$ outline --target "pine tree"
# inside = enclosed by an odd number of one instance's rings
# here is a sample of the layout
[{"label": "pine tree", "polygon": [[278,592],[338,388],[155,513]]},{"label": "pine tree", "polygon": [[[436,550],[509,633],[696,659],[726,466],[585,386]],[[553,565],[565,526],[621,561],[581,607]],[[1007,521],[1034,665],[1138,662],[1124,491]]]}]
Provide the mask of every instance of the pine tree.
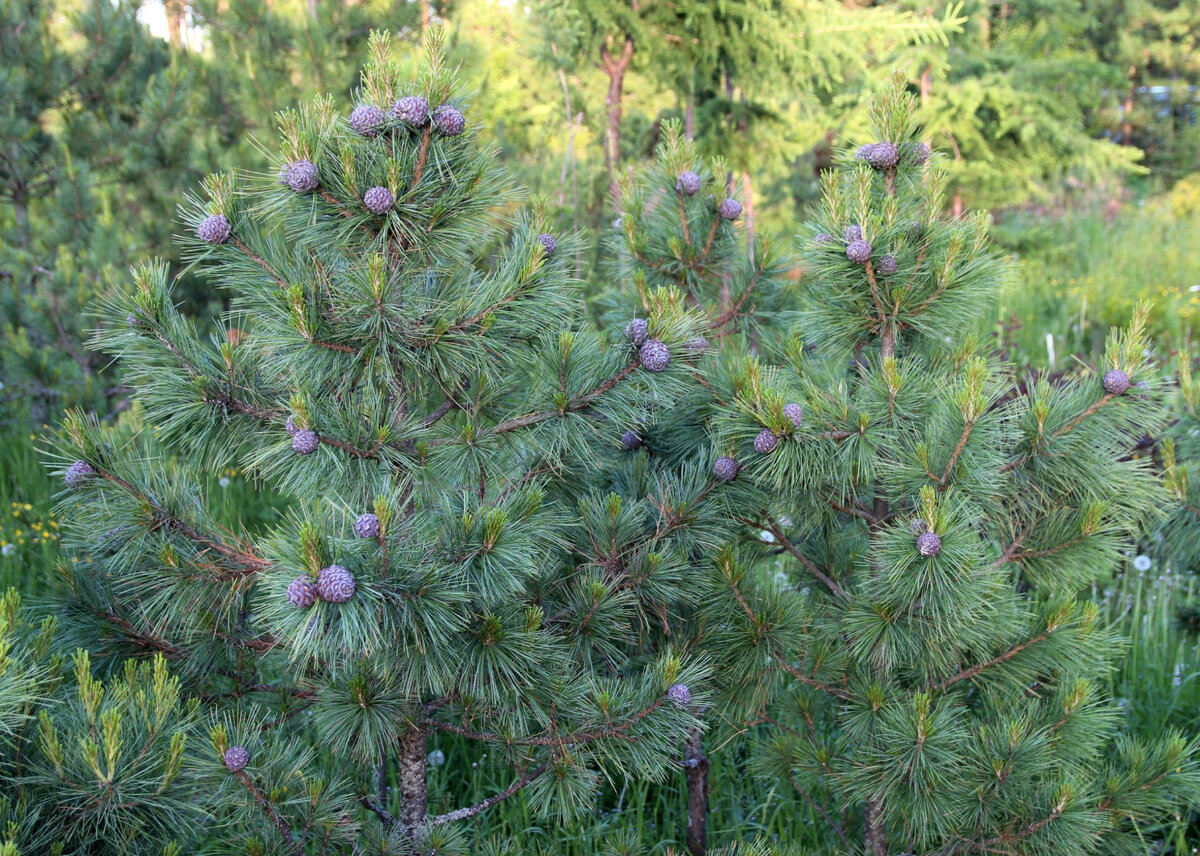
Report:
[{"label": "pine tree", "polygon": [[[588,807],[601,777],[662,776],[696,721],[682,698],[702,699],[703,666],[664,649],[651,657],[627,657],[621,639],[658,619],[652,604],[677,597],[675,566],[647,542],[634,557],[647,572],[631,584],[595,554],[587,533],[621,518],[620,508],[578,500],[594,467],[617,449],[613,426],[629,425],[646,402],[670,402],[686,387],[695,357],[682,345],[699,330],[697,316],[666,306],[650,329],[657,348],[607,347],[585,323],[569,270],[576,237],[549,234],[538,212],[520,209],[445,68],[436,36],[419,79],[401,77],[387,36],[375,36],[355,111],[340,114],[327,98],[281,114],[282,152],[268,173],[214,175],[181,215],[194,235],[187,250],[201,274],[232,297],[223,332],[206,345],[196,325],[173,308],[168,273],[159,263],[138,268],[133,291],[107,297],[96,344],[122,357],[146,431],[133,418],[113,427],[73,413],[62,431],[63,517],[81,561],[63,569],[71,624],[101,660],[155,651],[175,660],[186,689],[208,700],[211,748],[200,766],[225,837],[295,854],[309,847],[391,853],[456,847],[452,825],[520,792],[537,811],[567,813]],[[228,531],[207,511],[201,475],[234,464],[293,501],[285,517],[266,531]],[[456,807],[453,793],[430,793],[427,766],[441,733],[479,742],[505,787],[479,804]]]},{"label": "pine tree", "polygon": [[[1154,551],[1170,567],[1181,572],[1200,569],[1200,485],[1193,480],[1192,471],[1200,457],[1200,388],[1194,376],[1190,352],[1180,354],[1178,365],[1178,387],[1175,391],[1172,413],[1177,416],[1162,435],[1160,452],[1166,488],[1172,501],[1164,518],[1152,537]],[[1148,436],[1146,446],[1152,446],[1158,437]]]},{"label": "pine tree", "polygon": [[[822,206],[800,240],[809,284],[783,357],[747,361],[726,383],[730,403],[716,422],[718,450],[741,464],[719,493],[748,530],[718,553],[703,597],[706,638],[727,690],[727,715],[770,727],[754,752],[760,772],[793,787],[828,821],[831,847],[871,854],[1050,853],[1129,852],[1145,825],[1200,795],[1194,744],[1175,732],[1147,742],[1120,734],[1114,706],[1102,694],[1098,681],[1120,646],[1080,591],[1116,567],[1128,538],[1162,495],[1147,460],[1128,455],[1140,435],[1164,423],[1161,386],[1145,357],[1144,312],[1123,332],[1111,334],[1101,366],[1077,378],[1020,384],[1011,369],[966,336],[1005,272],[988,246],[985,218],[945,219],[945,172],[919,141],[915,100],[897,79],[873,104],[874,138],[841,156],[841,169],[824,180]],[[798,425],[784,408],[793,402],[804,409]]]}]

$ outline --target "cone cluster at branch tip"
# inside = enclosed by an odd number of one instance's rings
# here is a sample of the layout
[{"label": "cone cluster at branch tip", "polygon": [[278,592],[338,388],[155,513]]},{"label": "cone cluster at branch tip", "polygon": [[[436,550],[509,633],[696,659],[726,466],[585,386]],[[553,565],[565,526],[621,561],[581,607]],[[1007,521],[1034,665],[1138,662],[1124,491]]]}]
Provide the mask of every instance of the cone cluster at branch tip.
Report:
[{"label": "cone cluster at branch tip", "polygon": [[692,696],[689,687],[683,684],[675,684],[668,688],[666,695],[669,701],[678,708],[685,708],[690,705]]},{"label": "cone cluster at branch tip", "polygon": [[791,423],[795,428],[799,428],[802,424],[803,412],[803,407],[797,403],[787,403],[783,408],[783,414]]},{"label": "cone cluster at branch tip", "polygon": [[380,529],[380,522],[378,516],[373,513],[368,512],[362,514],[357,517],[353,525],[354,531],[357,537],[366,539],[375,538],[379,535]]},{"label": "cone cluster at branch tip", "polygon": [[843,238],[847,243],[864,239],[861,227],[855,224],[852,224],[844,227],[842,234]]},{"label": "cone cluster at branch tip", "polygon": [[331,603],[343,603],[349,600],[356,592],[356,580],[349,570],[339,565],[331,565],[322,569],[319,573],[316,586],[317,594],[321,599]]},{"label": "cone cluster at branch tip", "polygon": [[755,438],[753,443],[755,450],[761,454],[767,454],[773,451],[778,444],[779,438],[769,429],[763,429]]},{"label": "cone cluster at branch tip", "polygon": [[671,358],[668,347],[662,342],[656,339],[647,339],[639,350],[639,361],[644,369],[654,373],[662,372],[669,366]]},{"label": "cone cluster at branch tip", "polygon": [[247,766],[249,759],[249,753],[244,747],[238,746],[230,746],[223,754],[223,761],[226,768],[231,772],[235,773],[241,771]]},{"label": "cone cluster at branch tip", "polygon": [[417,128],[423,127],[428,123],[429,115],[429,107],[428,102],[423,96],[403,96],[396,101],[392,108],[392,114],[399,120]]},{"label": "cone cluster at branch tip", "polygon": [[871,245],[863,239],[849,241],[845,251],[847,259],[858,264],[865,264],[870,260],[872,249]]},{"label": "cone cluster at branch tip", "polygon": [[553,255],[557,248],[557,242],[554,236],[547,233],[541,233],[537,239],[548,257]]},{"label": "cone cluster at branch tip", "polygon": [[465,130],[466,125],[464,116],[459,110],[449,105],[441,105],[433,111],[432,118],[434,125],[440,133],[446,136],[457,136]]},{"label": "cone cluster at branch tip", "polygon": [[318,168],[313,162],[306,160],[299,160],[290,164],[287,169],[285,181],[289,188],[298,193],[306,193],[315,190],[319,185],[320,181]]},{"label": "cone cluster at branch tip", "polygon": [[813,237],[814,243],[819,244],[827,244],[832,241],[832,237],[825,233],[819,233]]},{"label": "cone cluster at branch tip", "polygon": [[71,464],[66,471],[64,478],[65,483],[69,487],[77,487],[86,481],[86,480],[95,476],[97,472],[91,465],[84,461],[80,460]]},{"label": "cone cluster at branch tip", "polygon": [[215,245],[227,242],[231,236],[232,232],[231,224],[223,214],[214,214],[205,218],[197,227],[196,234],[204,242]]},{"label": "cone cluster at branch tip", "polygon": [[683,348],[688,351],[699,352],[705,351],[709,346],[708,340],[702,336],[698,336],[687,340],[683,344]]},{"label": "cone cluster at branch tip", "polygon": [[889,254],[881,257],[875,266],[875,271],[883,275],[889,276],[895,273],[899,267],[895,256]]},{"label": "cone cluster at branch tip", "polygon": [[628,429],[622,433],[620,440],[622,446],[625,450],[632,451],[640,448],[642,441],[640,435],[632,429]]},{"label": "cone cluster at branch tip", "polygon": [[366,104],[360,104],[350,113],[349,122],[352,130],[359,135],[369,138],[377,137],[386,123],[386,117],[383,111],[374,105]]},{"label": "cone cluster at branch tip", "polygon": [[720,482],[729,482],[737,477],[740,467],[739,463],[733,458],[726,456],[722,456],[717,458],[712,467],[712,473],[715,479]]},{"label": "cone cluster at branch tip", "polygon": [[1105,373],[1102,379],[1103,387],[1108,394],[1114,395],[1118,395],[1122,394],[1128,390],[1130,386],[1130,379],[1127,373],[1118,369],[1114,369]]},{"label": "cone cluster at branch tip", "polygon": [[380,186],[369,188],[364,195],[363,200],[365,207],[374,214],[383,215],[387,213],[394,207],[394,196],[388,188]]},{"label": "cone cluster at branch tip", "polygon": [[694,196],[701,188],[701,179],[698,174],[692,171],[684,171],[677,176],[676,186],[676,190],[688,196]]},{"label": "cone cluster at branch tip", "polygon": [[319,448],[320,442],[319,437],[315,431],[309,430],[302,430],[297,432],[293,435],[292,444],[293,451],[297,454],[303,456],[312,454]]},{"label": "cone cluster at branch tip", "polygon": [[729,198],[723,200],[718,208],[719,216],[728,221],[733,221],[742,215],[742,205],[736,200]]},{"label": "cone cluster at branch tip", "polygon": [[936,556],[941,551],[941,541],[939,536],[935,533],[926,531],[918,535],[916,539],[916,547],[921,556],[928,557]]},{"label": "cone cluster at branch tip", "polygon": [[900,155],[898,148],[894,143],[884,141],[862,146],[857,150],[855,155],[856,159],[864,161],[876,170],[884,170],[893,168],[898,164]]},{"label": "cone cluster at branch tip", "polygon": [[902,156],[907,160],[909,160],[918,165],[926,163],[929,159],[931,155],[931,148],[927,143],[921,142],[912,142],[904,144],[901,148]]},{"label": "cone cluster at branch tip", "polygon": [[626,337],[632,344],[640,346],[645,342],[648,334],[648,323],[645,319],[635,318],[628,322],[624,331]]},{"label": "cone cluster at branch tip", "polygon": [[316,586],[309,574],[302,574],[294,579],[287,587],[287,599],[292,606],[301,609],[307,609],[314,605],[318,599],[318,594]]},{"label": "cone cluster at branch tip", "polygon": [[285,430],[289,435],[294,436],[299,430],[296,424],[295,415],[289,415],[285,423]]}]

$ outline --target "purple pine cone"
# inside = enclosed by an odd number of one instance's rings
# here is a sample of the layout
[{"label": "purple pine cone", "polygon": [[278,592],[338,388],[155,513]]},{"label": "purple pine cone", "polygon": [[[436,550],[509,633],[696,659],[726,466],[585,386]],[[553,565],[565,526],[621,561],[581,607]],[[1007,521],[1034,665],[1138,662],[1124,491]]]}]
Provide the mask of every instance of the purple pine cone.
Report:
[{"label": "purple pine cone", "polygon": [[369,211],[377,215],[383,215],[392,210],[394,203],[394,196],[387,187],[377,186],[367,190],[363,197],[363,203]]},{"label": "purple pine cone", "polygon": [[734,220],[741,216],[742,212],[742,205],[736,200],[729,198],[723,200],[718,208],[718,213],[720,217],[728,221]]},{"label": "purple pine cone", "polygon": [[323,600],[333,603],[343,603],[347,601],[356,593],[356,583],[354,577],[347,569],[338,565],[331,565],[322,569],[319,573],[316,587],[317,593]]},{"label": "purple pine cone", "polygon": [[818,233],[813,240],[815,244],[821,245],[830,243],[832,241],[832,237],[825,233]]},{"label": "purple pine cone", "polygon": [[668,688],[666,695],[667,699],[675,706],[681,708],[687,708],[691,703],[691,693],[689,688],[683,684],[675,684]]},{"label": "purple pine cone", "polygon": [[349,122],[352,130],[359,135],[370,138],[378,136],[387,120],[383,111],[374,105],[364,104],[358,106],[350,113]]},{"label": "purple pine cone", "polygon": [[65,472],[64,479],[66,485],[73,488],[81,485],[87,480],[97,475],[97,471],[89,464],[85,461],[79,460],[71,464]]},{"label": "purple pine cone", "polygon": [[915,519],[910,522],[909,527],[910,530],[915,536],[930,530],[925,520],[921,519]]},{"label": "purple pine cone", "polygon": [[720,482],[729,482],[736,478],[740,469],[740,465],[735,459],[726,456],[722,456],[717,458],[712,467],[712,473],[715,479]]},{"label": "purple pine cone", "polygon": [[314,191],[319,185],[319,172],[317,167],[313,162],[306,160],[294,161],[288,168],[286,176],[286,183],[290,189],[298,193],[304,193]]},{"label": "purple pine cone", "polygon": [[639,350],[638,358],[643,368],[656,374],[663,371],[670,365],[670,352],[666,345],[657,339],[647,339]]},{"label": "purple pine cone", "polygon": [[858,160],[870,163],[875,144],[866,144],[859,147],[856,151],[854,156],[856,160]]},{"label": "purple pine cone", "polygon": [[642,441],[640,435],[632,429],[627,429],[621,436],[620,441],[622,446],[625,450],[632,451],[640,448]]},{"label": "purple pine cone", "polygon": [[847,243],[858,240],[862,240],[863,234],[861,227],[857,225],[853,224],[845,227],[842,233],[843,238]]},{"label": "purple pine cone", "polygon": [[795,428],[799,428],[802,424],[803,412],[803,407],[797,403],[787,403],[783,408],[783,414],[791,423]]},{"label": "purple pine cone", "polygon": [[645,319],[635,318],[626,324],[624,331],[626,338],[634,344],[639,346],[645,342],[648,334],[648,323]]},{"label": "purple pine cone", "polygon": [[1128,390],[1130,386],[1130,379],[1127,373],[1118,369],[1114,369],[1107,372],[1103,375],[1102,382],[1104,390],[1109,394],[1114,395],[1118,395],[1122,394]]},{"label": "purple pine cone", "polygon": [[688,351],[697,352],[702,352],[708,349],[710,344],[706,338],[700,336],[686,340],[683,344],[683,348]]},{"label": "purple pine cone", "polygon": [[880,257],[875,266],[875,271],[880,274],[885,276],[889,276],[893,274],[897,271],[898,265],[896,258],[891,254]]},{"label": "purple pine cone", "polygon": [[449,105],[442,105],[433,110],[432,119],[435,126],[440,133],[446,136],[457,136],[465,130],[466,125],[464,116],[458,109]]},{"label": "purple pine cone", "polygon": [[427,124],[429,117],[429,107],[428,102],[423,96],[404,96],[397,100],[392,108],[392,114],[401,121],[418,128],[423,127]]},{"label": "purple pine cone", "polygon": [[870,260],[872,249],[871,245],[867,242],[863,240],[856,240],[851,242],[847,245],[845,253],[848,260],[860,264],[864,264]]},{"label": "purple pine cone", "polygon": [[207,217],[197,226],[196,233],[201,240],[210,244],[222,244],[228,241],[232,233],[231,224],[223,214],[215,214]]},{"label": "purple pine cone", "polygon": [[929,145],[923,142],[911,142],[904,144],[901,148],[901,156],[906,160],[918,165],[923,164],[928,161],[931,155],[931,150]]},{"label": "purple pine cone", "polygon": [[895,144],[888,142],[879,142],[870,147],[870,151],[865,159],[872,167],[878,170],[883,170],[895,167],[899,160],[899,152]]},{"label": "purple pine cone", "polygon": [[779,438],[769,429],[763,429],[755,438],[753,444],[756,451],[762,454],[766,454],[771,452],[778,446]]},{"label": "purple pine cone", "polygon": [[302,574],[289,583],[287,590],[287,597],[290,604],[298,609],[307,609],[314,605],[318,598],[317,588],[309,574]]},{"label": "purple pine cone", "polygon": [[375,538],[380,534],[380,521],[376,514],[368,512],[362,514],[357,517],[353,525],[354,531],[357,537],[366,539]]},{"label": "purple pine cone", "polygon": [[244,747],[238,746],[230,746],[223,754],[223,759],[225,767],[231,772],[236,773],[242,770],[247,766],[249,759],[249,753]]},{"label": "purple pine cone", "polygon": [[690,196],[695,195],[701,188],[701,179],[697,173],[690,171],[686,171],[679,174],[677,178],[676,185],[677,191],[685,195]]},{"label": "purple pine cone", "polygon": [[916,548],[920,555],[927,558],[935,556],[941,551],[941,542],[940,538],[936,533],[930,532],[924,532],[916,537]]},{"label": "purple pine cone", "polygon": [[300,430],[293,435],[292,446],[294,452],[299,455],[305,456],[316,452],[320,445],[319,437],[315,431],[309,430]]},{"label": "purple pine cone", "polygon": [[296,424],[295,415],[289,415],[285,423],[285,429],[290,436],[295,436],[299,429]]},{"label": "purple pine cone", "polygon": [[552,256],[555,252],[557,248],[557,242],[554,236],[547,233],[543,233],[538,236],[537,240],[541,245],[547,257]]}]

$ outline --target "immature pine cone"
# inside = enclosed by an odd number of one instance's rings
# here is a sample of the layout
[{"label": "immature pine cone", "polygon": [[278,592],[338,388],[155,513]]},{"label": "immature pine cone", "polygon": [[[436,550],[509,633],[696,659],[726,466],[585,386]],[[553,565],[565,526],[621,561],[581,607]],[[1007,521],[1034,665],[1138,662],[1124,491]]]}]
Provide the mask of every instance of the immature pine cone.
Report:
[{"label": "immature pine cone", "polygon": [[631,429],[627,429],[621,436],[620,441],[622,446],[625,450],[632,451],[640,448],[642,441],[638,433]]},{"label": "immature pine cone", "polygon": [[855,159],[869,163],[875,144],[866,144],[859,147],[855,152]]},{"label": "immature pine cone", "polygon": [[755,438],[753,444],[756,451],[762,454],[766,454],[772,452],[778,444],[779,438],[769,429],[763,429]]},{"label": "immature pine cone", "polygon": [[867,242],[863,240],[854,240],[847,245],[845,253],[847,258],[851,261],[860,264],[864,264],[870,260],[872,249],[871,245]]},{"label": "immature pine cone", "polygon": [[441,105],[434,110],[432,116],[433,122],[438,131],[445,136],[457,136],[465,130],[466,123],[462,113],[454,107],[449,105]]},{"label": "immature pine cone", "polygon": [[689,706],[691,702],[691,693],[689,688],[683,684],[675,684],[668,688],[666,695],[667,699],[675,706],[679,708],[685,708]]},{"label": "immature pine cone", "polygon": [[863,234],[861,227],[855,224],[851,224],[844,228],[842,234],[843,238],[847,243],[858,240],[862,240]]},{"label": "immature pine cone", "polygon": [[349,600],[354,594],[356,590],[356,583],[352,574],[342,566],[336,565],[331,565],[322,569],[319,573],[316,587],[317,593],[323,600],[333,603],[343,603]]},{"label": "immature pine cone", "polygon": [[819,233],[813,237],[813,241],[815,244],[822,245],[830,243],[832,241],[832,237],[825,233]]},{"label": "immature pine cone", "polygon": [[641,346],[645,341],[648,333],[648,323],[645,319],[635,318],[627,323],[624,332],[627,339],[635,345]]},{"label": "immature pine cone", "polygon": [[401,121],[418,128],[423,127],[427,124],[429,117],[429,106],[427,100],[421,96],[404,96],[395,102],[392,108],[392,114]]},{"label": "immature pine cone", "polygon": [[912,162],[918,165],[923,164],[929,160],[931,154],[931,150],[929,145],[923,142],[912,142],[904,144],[901,148],[901,154],[903,158]]},{"label": "immature pine cone", "polygon": [[643,368],[656,374],[663,371],[670,365],[670,352],[666,345],[657,339],[647,339],[639,350],[639,360]]},{"label": "immature pine cone", "polygon": [[244,747],[238,746],[230,746],[223,754],[223,760],[226,767],[230,772],[239,772],[247,766],[249,759],[249,753]]},{"label": "immature pine cone", "polygon": [[287,597],[290,604],[298,609],[307,609],[314,605],[318,598],[317,589],[311,577],[307,574],[302,574],[289,583],[287,590]]},{"label": "immature pine cone", "polygon": [[71,464],[66,471],[64,477],[65,484],[69,487],[78,487],[88,479],[97,475],[97,471],[89,464],[85,461],[79,460]]},{"label": "immature pine cone", "polygon": [[289,435],[294,436],[299,430],[296,424],[295,417],[294,415],[289,415],[285,423],[285,429]]},{"label": "immature pine cone", "polygon": [[872,167],[878,170],[885,170],[895,167],[899,159],[899,153],[897,148],[892,142],[879,142],[870,147],[870,150],[865,159]]},{"label": "immature pine cone", "polygon": [[286,182],[289,188],[298,193],[304,193],[314,191],[319,185],[319,171],[315,164],[307,160],[300,160],[292,163],[287,169]]},{"label": "immature pine cone", "polygon": [[552,256],[555,252],[557,248],[557,242],[554,236],[547,233],[539,234],[537,239],[543,248],[547,257]]},{"label": "immature pine cone", "polygon": [[1122,394],[1128,390],[1130,386],[1130,379],[1127,373],[1118,369],[1107,371],[1103,376],[1102,381],[1103,387],[1108,394],[1114,395],[1118,395]]},{"label": "immature pine cone", "polygon": [[368,512],[360,515],[356,518],[353,527],[357,537],[366,539],[375,538],[379,535],[380,529],[380,522],[378,516],[373,513]]},{"label": "immature pine cone", "polygon": [[319,448],[320,442],[319,438],[316,432],[311,430],[302,430],[297,432],[293,435],[292,446],[294,452],[299,455],[304,456],[312,454]]},{"label": "immature pine cone", "polygon": [[889,276],[895,273],[898,267],[897,261],[894,256],[889,254],[881,257],[875,265],[875,271],[880,274],[885,276]]},{"label": "immature pine cone", "polygon": [[354,132],[364,137],[373,138],[378,136],[386,122],[386,117],[382,110],[374,105],[363,104],[356,107],[350,114],[349,123]]},{"label": "immature pine cone", "polygon": [[721,456],[716,459],[712,468],[712,473],[715,479],[720,482],[729,482],[736,478],[740,468],[739,464],[735,459],[725,456]]},{"label": "immature pine cone", "polygon": [[728,198],[722,201],[718,209],[718,213],[720,217],[728,221],[733,221],[742,215],[742,205],[735,199]]},{"label": "immature pine cone", "polygon": [[935,533],[926,531],[917,536],[916,541],[916,546],[920,555],[924,557],[932,557],[937,555],[941,549],[941,541],[939,536]]},{"label": "immature pine cone", "polygon": [[677,178],[676,186],[677,191],[689,196],[695,195],[700,189],[702,184],[701,179],[697,173],[690,171],[686,171],[679,174]]},{"label": "immature pine cone", "polygon": [[788,403],[783,408],[783,415],[788,418],[792,425],[797,428],[801,426],[803,414],[803,409],[801,405],[797,403]]},{"label": "immature pine cone", "polygon": [[207,217],[199,224],[196,230],[197,236],[203,241],[210,244],[222,244],[228,241],[231,236],[231,224],[223,214],[215,214]]},{"label": "immature pine cone", "polygon": [[392,210],[394,203],[394,196],[387,187],[377,186],[367,190],[363,198],[364,205],[369,211],[377,215],[383,215]]},{"label": "immature pine cone", "polygon": [[706,338],[700,336],[686,340],[683,344],[683,348],[688,351],[697,352],[702,352],[708,349],[709,343]]}]

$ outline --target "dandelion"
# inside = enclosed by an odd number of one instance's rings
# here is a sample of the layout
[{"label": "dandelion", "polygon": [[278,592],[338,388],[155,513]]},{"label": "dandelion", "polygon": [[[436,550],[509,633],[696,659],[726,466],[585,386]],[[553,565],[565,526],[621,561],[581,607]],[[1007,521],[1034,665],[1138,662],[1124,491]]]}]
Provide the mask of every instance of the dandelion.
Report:
[{"label": "dandelion", "polygon": [[1152,563],[1150,558],[1144,554],[1140,554],[1133,560],[1134,568],[1140,572],[1144,572],[1150,569]]},{"label": "dandelion", "polygon": [[223,488],[228,488],[231,482],[228,477],[222,476],[218,481],[219,486]]},{"label": "dandelion", "polygon": [[13,555],[16,551],[17,548],[15,544],[5,543],[0,549],[0,555],[7,557]]},{"label": "dandelion", "polygon": [[774,534],[766,530],[762,530],[760,534],[760,540],[766,543],[774,543],[776,540]]},{"label": "dandelion", "polygon": [[428,764],[433,767],[442,766],[445,762],[445,756],[442,750],[438,749],[435,749],[428,754],[427,759]]}]

